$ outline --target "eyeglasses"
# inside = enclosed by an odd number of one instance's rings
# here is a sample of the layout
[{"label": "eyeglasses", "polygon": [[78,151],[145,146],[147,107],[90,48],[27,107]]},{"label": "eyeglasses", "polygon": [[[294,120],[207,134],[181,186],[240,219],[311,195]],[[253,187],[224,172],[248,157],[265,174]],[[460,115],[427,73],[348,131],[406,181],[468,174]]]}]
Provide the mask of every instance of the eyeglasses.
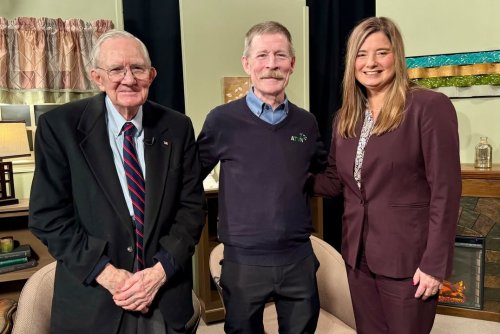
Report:
[{"label": "eyeglasses", "polygon": [[119,67],[110,69],[106,69],[99,67],[95,67],[107,72],[108,77],[111,81],[116,83],[122,81],[125,77],[128,70],[129,70],[133,77],[138,80],[144,80],[148,79],[150,75],[150,71],[151,67],[141,66],[137,65],[133,65],[129,67]]}]

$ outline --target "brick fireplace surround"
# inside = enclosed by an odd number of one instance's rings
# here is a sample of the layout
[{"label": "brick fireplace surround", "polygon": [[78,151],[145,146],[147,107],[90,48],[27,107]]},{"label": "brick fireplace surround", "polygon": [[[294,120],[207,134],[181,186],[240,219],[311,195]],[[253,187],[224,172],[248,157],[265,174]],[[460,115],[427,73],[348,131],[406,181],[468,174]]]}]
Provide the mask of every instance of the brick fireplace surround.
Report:
[{"label": "brick fireplace surround", "polygon": [[439,305],[437,313],[480,319],[500,322],[500,164],[496,164],[490,169],[475,169],[472,164],[462,164],[462,195],[457,235],[485,237],[486,241],[484,285],[484,297],[483,310],[475,310]]}]

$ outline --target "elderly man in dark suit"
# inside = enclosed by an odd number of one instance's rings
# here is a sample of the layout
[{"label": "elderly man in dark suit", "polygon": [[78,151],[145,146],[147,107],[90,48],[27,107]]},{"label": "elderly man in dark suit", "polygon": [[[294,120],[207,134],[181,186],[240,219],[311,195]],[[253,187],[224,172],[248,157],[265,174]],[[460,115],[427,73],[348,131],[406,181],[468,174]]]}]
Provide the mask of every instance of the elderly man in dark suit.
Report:
[{"label": "elderly man in dark suit", "polygon": [[192,297],[191,258],[203,227],[202,186],[192,124],[186,116],[147,100],[149,88],[156,75],[144,43],[124,31],[111,31],[101,36],[94,47],[91,77],[103,93],[94,97],[66,104],[40,117],[36,137],[36,167],[30,202],[30,227],[34,234],[44,242],[57,261],[51,326],[52,333],[186,333],[185,324],[193,314]]}]

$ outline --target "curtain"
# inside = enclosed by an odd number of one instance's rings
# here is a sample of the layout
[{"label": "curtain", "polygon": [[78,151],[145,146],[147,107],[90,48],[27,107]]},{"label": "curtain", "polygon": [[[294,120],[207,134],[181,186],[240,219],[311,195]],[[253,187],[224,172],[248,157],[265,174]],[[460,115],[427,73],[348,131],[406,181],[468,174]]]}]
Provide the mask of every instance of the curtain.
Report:
[{"label": "curtain", "polygon": [[123,0],[124,26],[126,30],[141,39],[147,47],[150,54],[152,64],[157,70],[158,74],[149,90],[149,99],[171,108],[185,114],[182,60],[180,23],[179,4],[179,0]]},{"label": "curtain", "polygon": [[52,103],[62,103],[96,94],[96,88],[87,76],[87,69],[90,62],[90,52],[95,41],[101,34],[111,29],[113,25],[110,20],[98,20],[90,22],[85,22],[79,19],[71,19],[67,20],[47,18],[20,17],[10,20],[0,17],[0,103],[19,104]]},{"label": "curtain", "polygon": [[[335,0],[308,0],[307,4],[309,8],[310,69],[310,111],[316,116],[322,137],[327,148],[329,148],[331,138],[332,122],[337,110],[341,105],[341,87],[344,69],[344,55],[347,38],[350,32],[361,19],[375,15],[375,0],[353,0],[349,1]],[[324,240],[340,251],[343,207],[343,198],[340,196],[334,199],[324,199]]]}]

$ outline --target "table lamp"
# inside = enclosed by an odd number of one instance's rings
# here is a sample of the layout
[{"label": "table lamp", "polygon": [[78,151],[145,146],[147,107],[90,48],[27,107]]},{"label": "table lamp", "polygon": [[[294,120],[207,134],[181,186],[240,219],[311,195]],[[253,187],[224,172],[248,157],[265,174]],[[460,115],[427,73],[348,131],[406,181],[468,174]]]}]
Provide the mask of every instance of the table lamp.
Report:
[{"label": "table lamp", "polygon": [[20,202],[15,197],[13,169],[12,161],[2,161],[2,159],[19,157],[30,156],[30,151],[26,129],[26,125],[24,121],[0,121],[0,206],[6,205],[16,204]]}]

